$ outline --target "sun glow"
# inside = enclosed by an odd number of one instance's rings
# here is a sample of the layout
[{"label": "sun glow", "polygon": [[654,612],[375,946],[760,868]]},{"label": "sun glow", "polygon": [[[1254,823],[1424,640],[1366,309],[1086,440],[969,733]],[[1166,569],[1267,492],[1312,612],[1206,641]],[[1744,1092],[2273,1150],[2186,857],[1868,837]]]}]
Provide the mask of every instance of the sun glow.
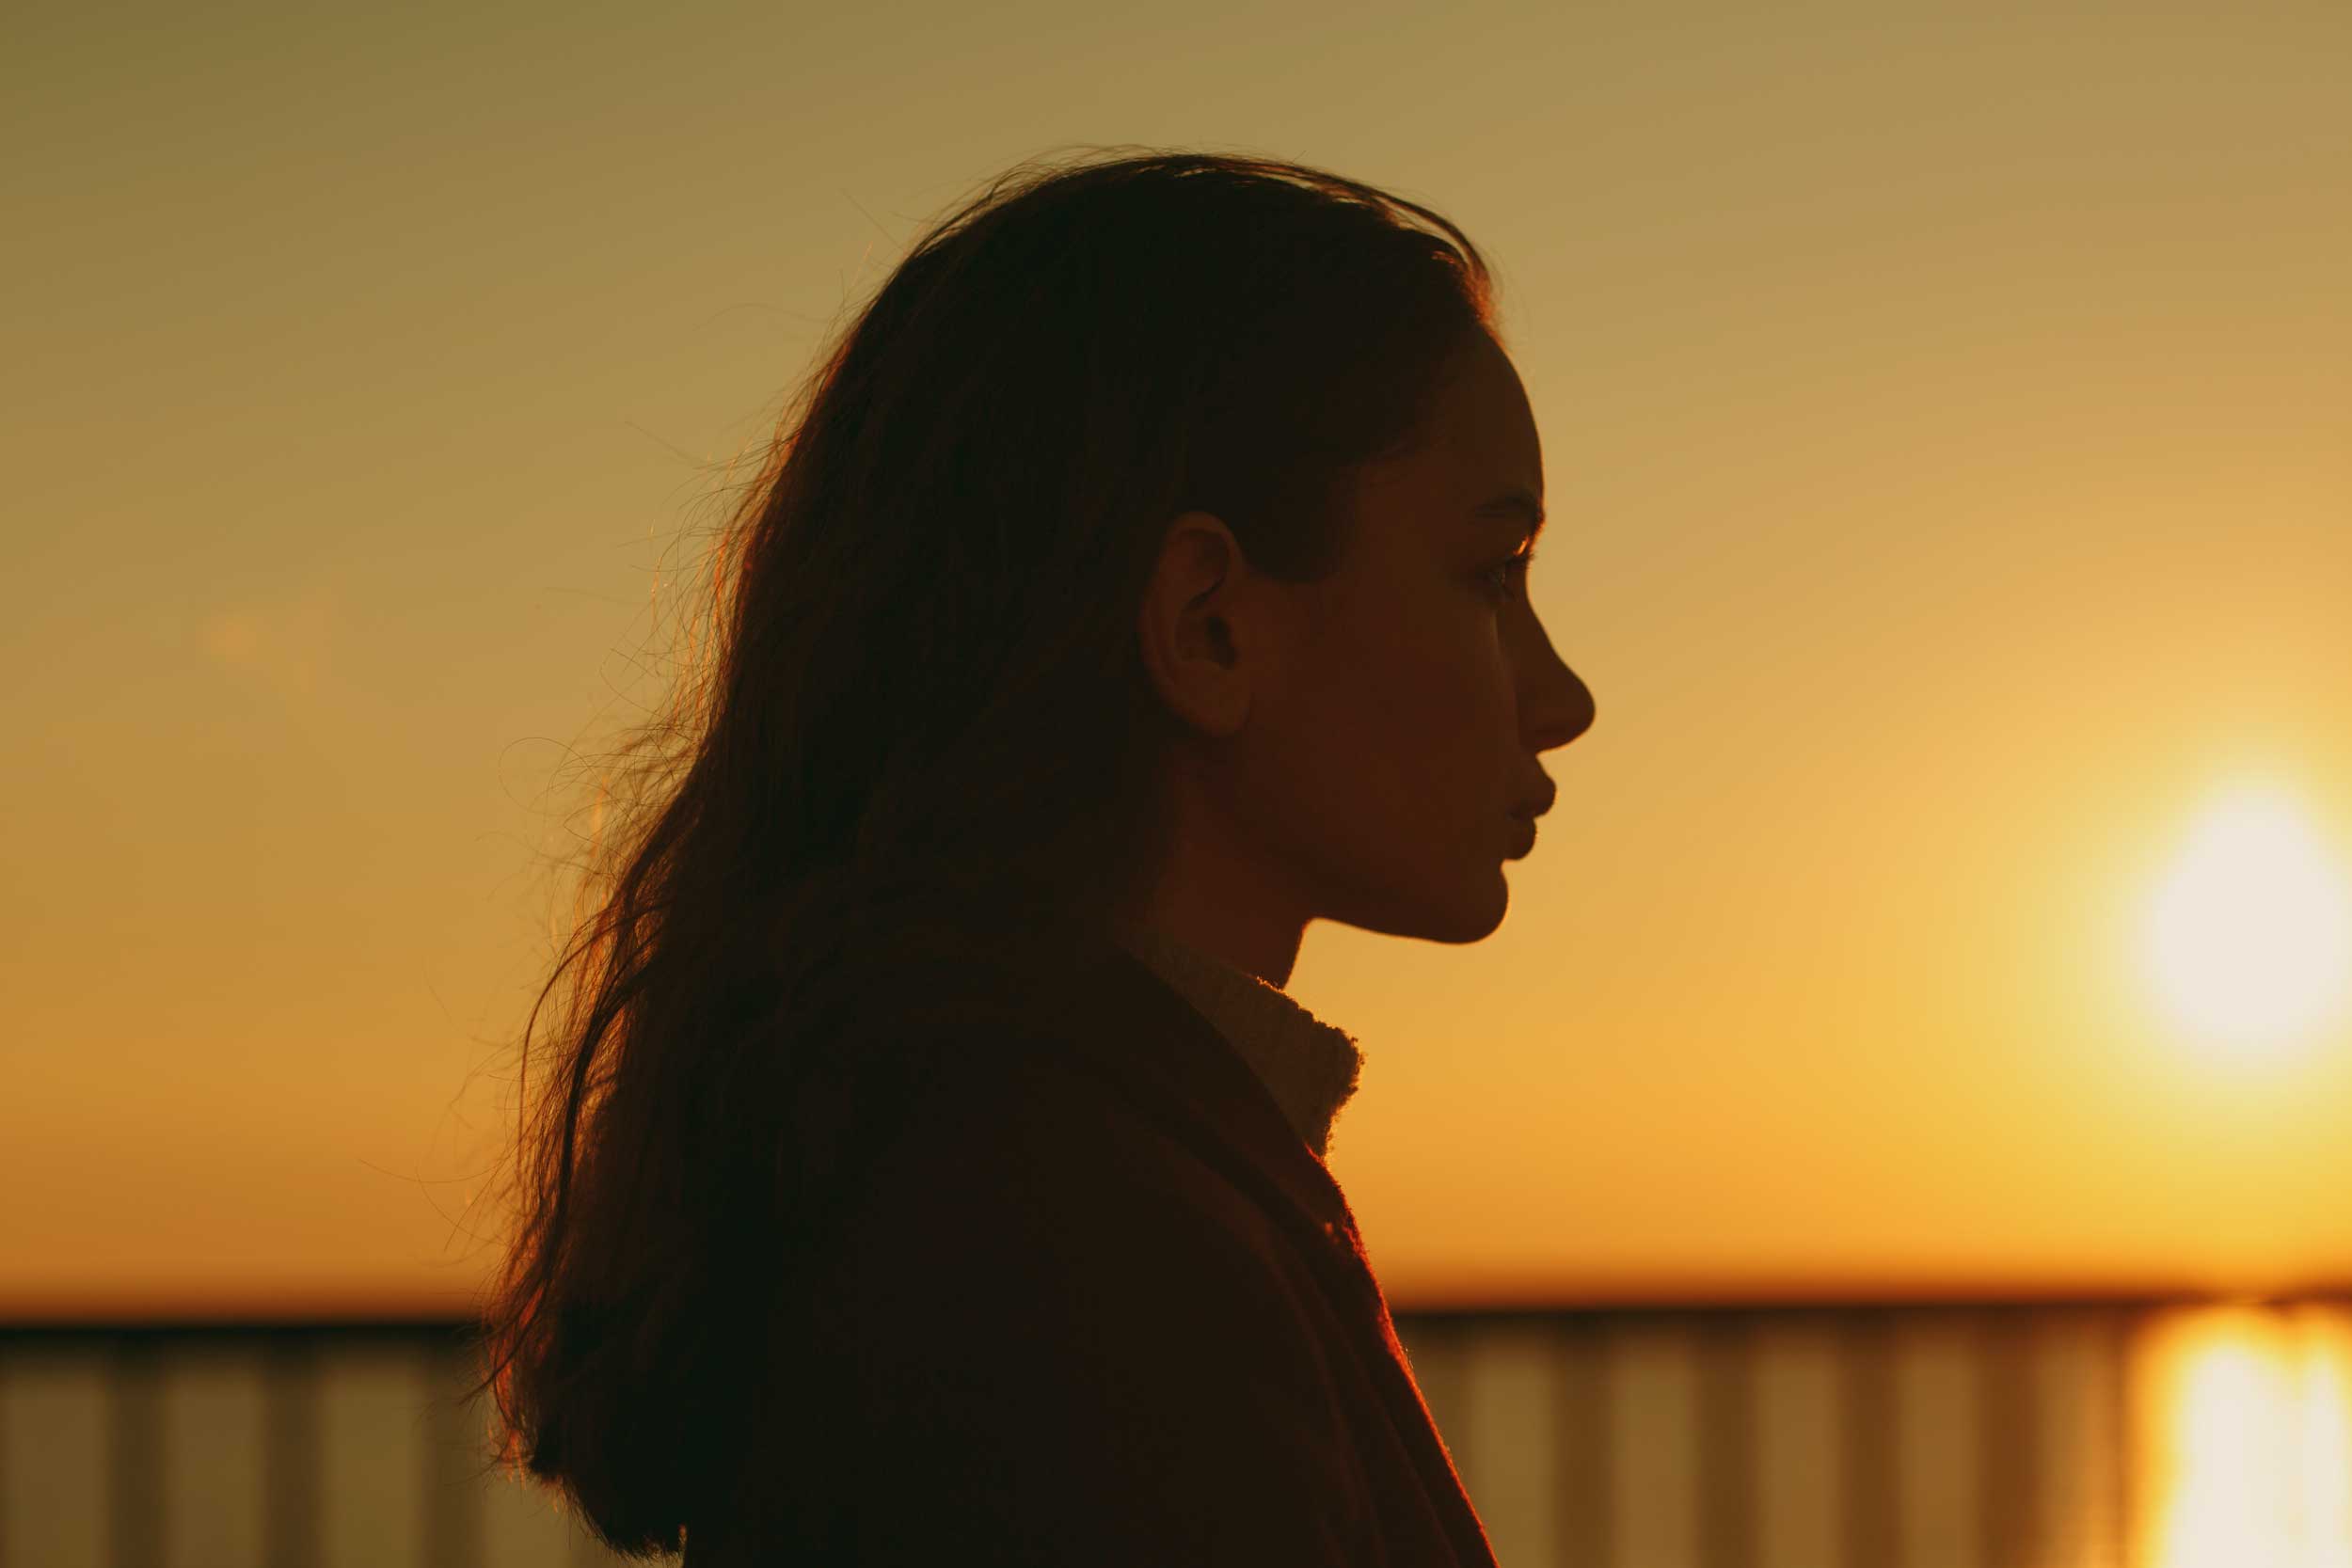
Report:
[{"label": "sun glow", "polygon": [[2307,1037],[2339,1011],[2352,984],[2352,896],[2345,872],[2291,794],[2270,786],[2246,786],[2221,797],[2198,819],[2149,901],[2140,933],[2140,963],[2151,990],[2175,1023],[2203,1040],[2240,1049],[2279,1045]]}]

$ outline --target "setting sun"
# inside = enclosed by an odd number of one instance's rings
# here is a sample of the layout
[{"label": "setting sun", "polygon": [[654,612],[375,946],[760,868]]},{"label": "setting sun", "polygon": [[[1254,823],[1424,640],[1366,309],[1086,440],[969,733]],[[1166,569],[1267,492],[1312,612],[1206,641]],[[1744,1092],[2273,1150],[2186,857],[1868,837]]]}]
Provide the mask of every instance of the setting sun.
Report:
[{"label": "setting sun", "polygon": [[2200,817],[2152,895],[2141,932],[2140,957],[2145,978],[2169,1018],[2201,1039],[2239,1047],[2277,1045],[2307,1035],[2342,1006],[2352,973],[2352,898],[2344,870],[2291,794],[2269,786],[2245,786],[2221,797]]}]

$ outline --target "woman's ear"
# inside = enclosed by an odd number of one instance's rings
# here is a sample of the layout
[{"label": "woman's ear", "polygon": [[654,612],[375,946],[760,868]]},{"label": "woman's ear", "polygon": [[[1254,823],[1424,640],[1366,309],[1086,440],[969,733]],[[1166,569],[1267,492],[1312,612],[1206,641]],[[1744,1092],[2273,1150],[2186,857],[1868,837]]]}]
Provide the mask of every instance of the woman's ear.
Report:
[{"label": "woman's ear", "polygon": [[1153,686],[1168,707],[1191,727],[1220,738],[1239,731],[1248,715],[1253,676],[1262,676],[1271,650],[1263,594],[1225,523],[1212,514],[1197,511],[1181,514],[1168,524],[1137,615],[1139,649]]}]

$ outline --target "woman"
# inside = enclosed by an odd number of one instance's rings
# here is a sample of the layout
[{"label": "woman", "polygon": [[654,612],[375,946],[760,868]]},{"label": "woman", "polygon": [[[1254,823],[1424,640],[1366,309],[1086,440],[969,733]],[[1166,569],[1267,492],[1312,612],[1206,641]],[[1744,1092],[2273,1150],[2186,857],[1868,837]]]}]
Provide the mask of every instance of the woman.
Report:
[{"label": "woman", "polygon": [[1526,852],[1554,790],[1536,760],[1592,724],[1592,694],[1555,655],[1523,591],[1543,491],[1533,414],[1496,336],[1487,271],[1470,242],[1437,214],[1323,170],[1248,157],[1149,152],[1016,168],[930,229],[816,367],[725,543],[707,657],[645,743],[648,789],[549,988],[572,976],[550,1076],[525,1119],[515,1241],[484,1318],[507,1463],[562,1489],[608,1544],[633,1554],[682,1549],[691,1568],[769,1562],[1490,1564],[1486,1539],[1407,1369],[1353,1220],[1321,1157],[1359,1062],[1353,1040],[1281,993],[1311,919],[1443,942],[1477,942],[1504,915],[1503,861]]}]

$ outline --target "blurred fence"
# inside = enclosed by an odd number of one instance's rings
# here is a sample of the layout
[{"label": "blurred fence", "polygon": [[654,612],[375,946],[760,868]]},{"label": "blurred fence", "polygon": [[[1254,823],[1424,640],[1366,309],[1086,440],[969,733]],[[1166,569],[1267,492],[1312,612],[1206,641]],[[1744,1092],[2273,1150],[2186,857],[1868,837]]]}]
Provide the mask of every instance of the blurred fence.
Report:
[{"label": "blurred fence", "polygon": [[[2153,1544],[2155,1488],[2180,1484],[2136,1467],[2135,1358],[2169,1307],[2153,1303],[2095,1306],[1835,1307],[1397,1314],[1398,1333],[1505,1568],[2205,1568]],[[468,1409],[457,1397],[474,1372],[464,1323],[0,1327],[0,1568],[577,1568],[617,1561],[547,1498],[485,1470],[485,1405]],[[2249,1547],[2213,1558],[2216,1568],[2271,1568]],[[2304,1517],[2296,1538],[2317,1548],[2327,1521]]]}]

